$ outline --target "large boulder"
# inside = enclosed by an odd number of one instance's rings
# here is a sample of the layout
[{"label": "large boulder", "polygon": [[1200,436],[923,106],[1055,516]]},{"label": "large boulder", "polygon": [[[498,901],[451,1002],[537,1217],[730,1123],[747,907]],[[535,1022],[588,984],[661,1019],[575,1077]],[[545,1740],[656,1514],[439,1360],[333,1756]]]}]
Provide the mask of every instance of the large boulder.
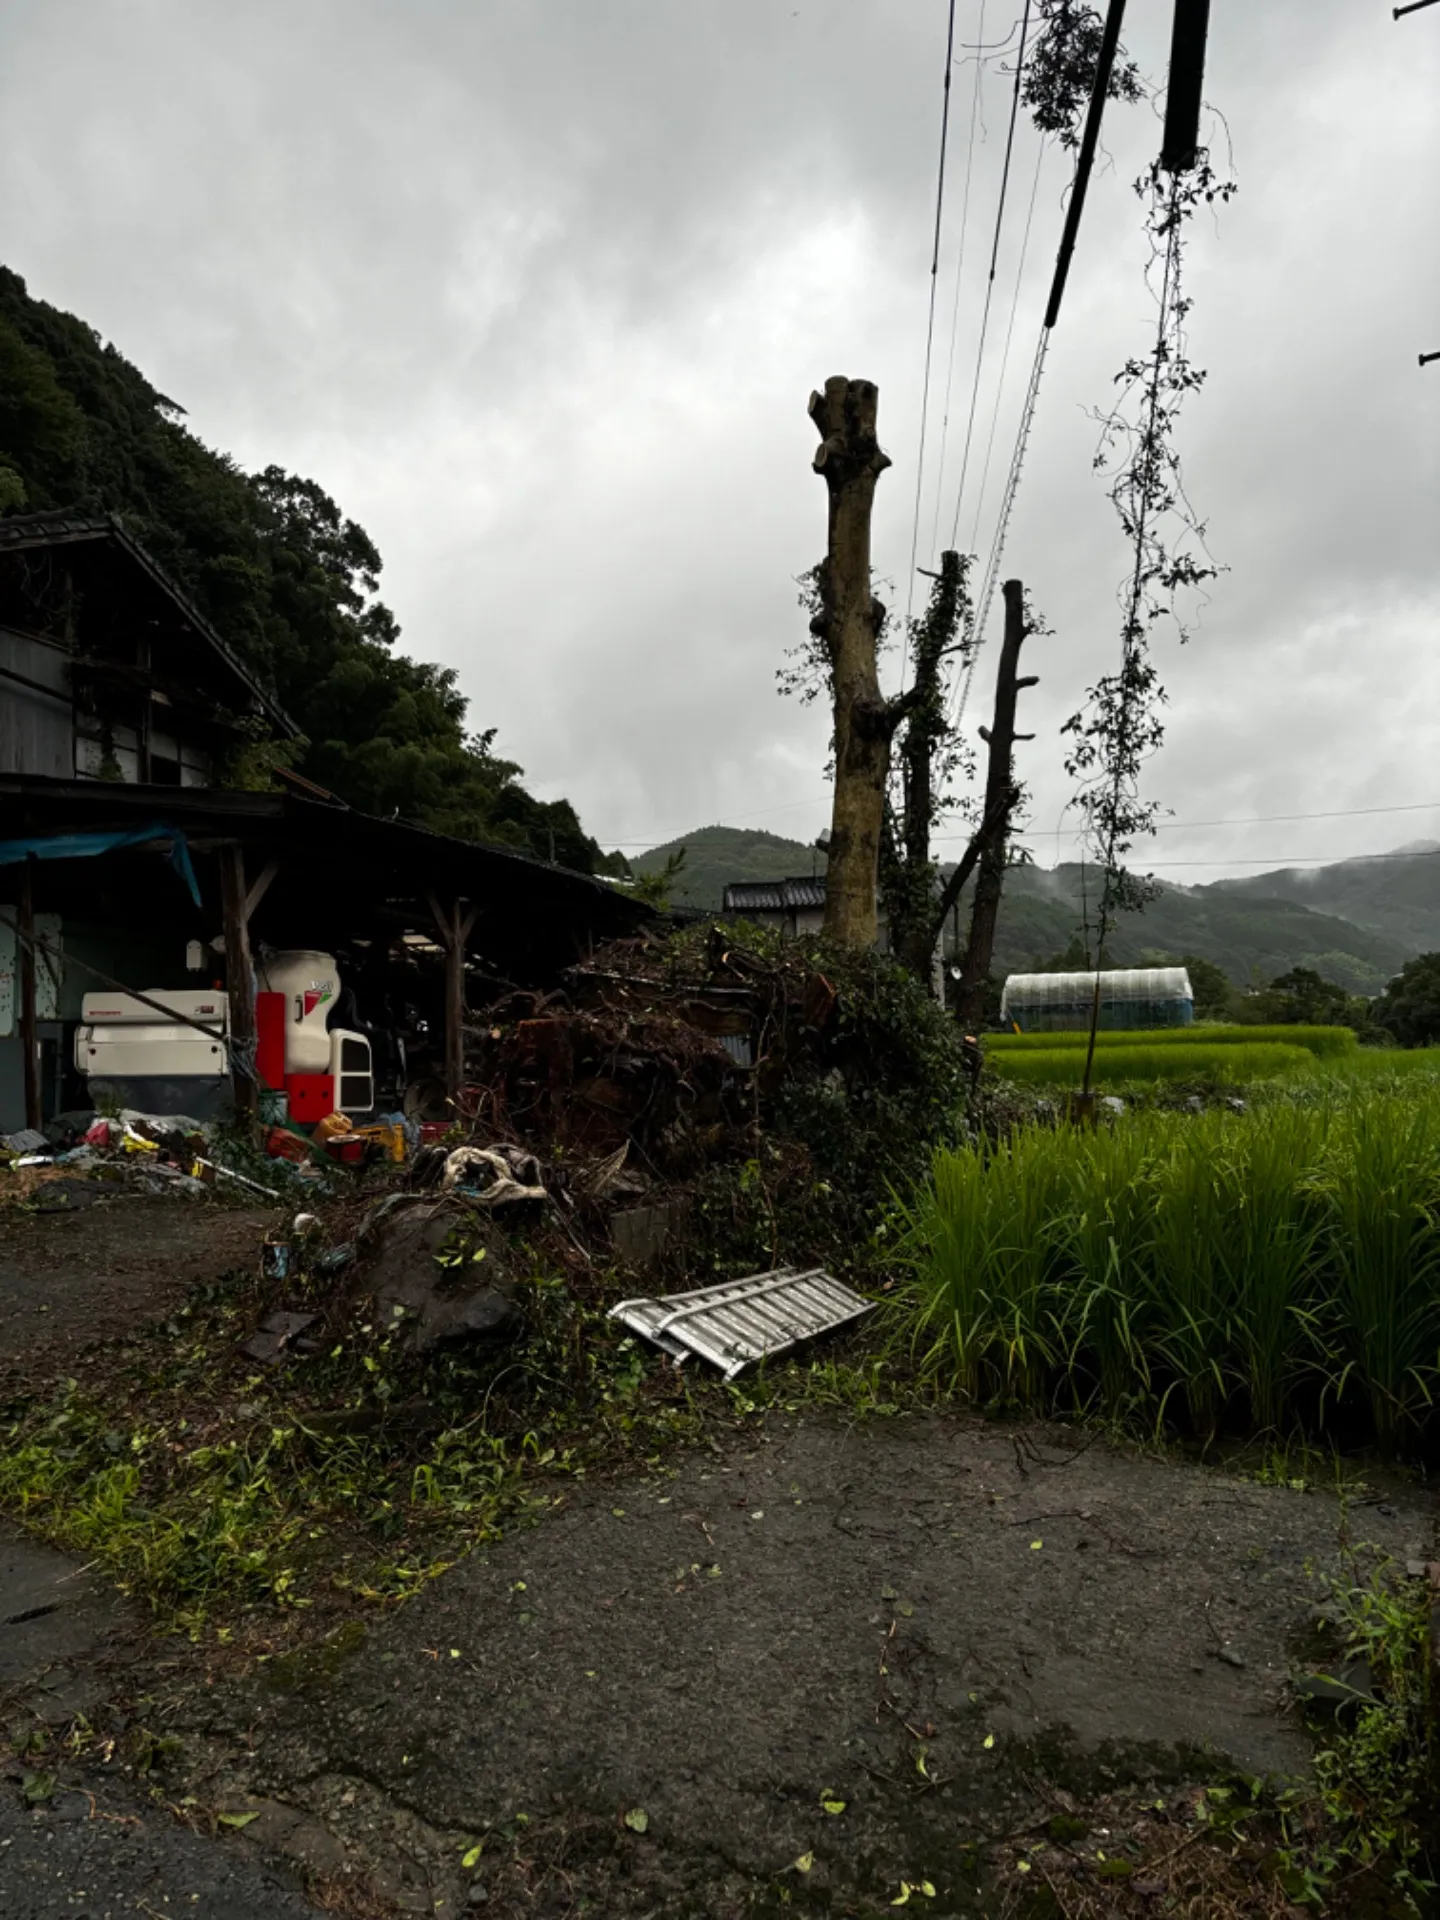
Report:
[{"label": "large boulder", "polygon": [[485,1250],[481,1260],[467,1256],[456,1265],[441,1264],[440,1256],[457,1225],[467,1225],[472,1217],[460,1204],[445,1198],[419,1201],[394,1212],[376,1226],[368,1278],[382,1325],[393,1322],[403,1330],[404,1343],[414,1354],[423,1354],[446,1342],[503,1339],[517,1330],[521,1316],[514,1297],[514,1284],[490,1233],[469,1236]]}]

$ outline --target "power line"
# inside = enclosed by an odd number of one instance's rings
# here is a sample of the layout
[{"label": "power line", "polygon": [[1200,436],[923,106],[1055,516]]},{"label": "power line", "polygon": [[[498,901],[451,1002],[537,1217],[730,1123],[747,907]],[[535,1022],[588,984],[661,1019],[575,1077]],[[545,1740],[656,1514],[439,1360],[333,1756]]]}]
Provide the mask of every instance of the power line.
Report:
[{"label": "power line", "polygon": [[919,443],[905,633],[902,649],[901,681],[903,685],[908,647],[908,632],[913,606],[921,506],[936,300],[942,226],[944,184],[953,60],[955,9],[956,0],[949,0],[940,145],[938,162],[934,233],[922,389]]},{"label": "power line", "polygon": [[957,545],[959,523],[968,469],[1000,244],[1007,201],[1009,180],[1024,68],[1031,0],[1025,0],[1000,188],[997,205],[996,219],[976,359],[951,539],[952,549]]},{"label": "power line", "polygon": [[1050,292],[1037,346],[1017,441],[976,614],[967,628],[964,668],[959,678],[950,717],[951,727],[958,726],[966,708],[985,633],[985,629],[1036,406],[1050,336],[1057,322],[1096,149],[1125,8],[1125,0],[1109,0],[1071,193]]},{"label": "power line", "polygon": [[1036,163],[1018,263],[1015,286],[1002,354],[979,488],[970,551],[978,551],[978,536],[996,433],[1004,394],[1005,380],[1023,283],[1024,273],[1047,142],[1042,140],[1037,150]]},{"label": "power line", "polygon": [[933,565],[938,543],[948,431],[966,247],[976,125],[979,121],[980,90],[984,67],[978,48],[983,46],[986,0],[980,0],[977,49],[967,145],[948,357],[946,386],[935,491],[935,511],[932,526],[930,557]]},{"label": "power line", "polygon": [[[1408,812],[1440,811],[1440,799],[1427,803],[1402,803],[1394,805],[1268,816],[1248,816],[1206,821],[1168,821],[1156,823],[1155,831],[1184,831],[1221,827],[1374,816]],[[733,817],[739,819],[766,817],[774,813],[819,805],[831,797],[829,793],[806,800],[791,802]],[[604,844],[621,847],[658,845],[683,836],[683,832],[626,841],[597,833],[591,836]],[[941,835],[940,840],[968,839],[968,835]],[[1058,837],[1058,831],[1044,830],[1037,838]],[[1082,836],[1084,829],[1072,829],[1072,837]],[[1339,856],[1344,857],[1390,857],[1386,856]]]}]

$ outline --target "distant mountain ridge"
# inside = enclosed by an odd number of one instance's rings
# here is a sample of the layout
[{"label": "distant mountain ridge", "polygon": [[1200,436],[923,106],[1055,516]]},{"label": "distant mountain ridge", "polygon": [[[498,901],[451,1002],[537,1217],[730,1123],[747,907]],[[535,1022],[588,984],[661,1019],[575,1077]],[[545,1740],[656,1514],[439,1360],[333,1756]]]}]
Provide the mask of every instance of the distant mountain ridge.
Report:
[{"label": "distant mountain ridge", "polygon": [[1313,869],[1290,868],[1213,883],[1213,889],[1238,898],[1261,896],[1284,899],[1402,941],[1412,952],[1440,950],[1440,841],[1416,841],[1382,856],[1348,859]]},{"label": "distant mountain ridge", "polygon": [[[1294,869],[1191,887],[1162,882],[1162,893],[1141,914],[1125,916],[1112,939],[1111,956],[1118,965],[1143,964],[1161,955],[1189,954],[1212,961],[1239,986],[1263,983],[1296,966],[1306,966],[1353,992],[1375,994],[1415,952],[1440,950],[1440,845],[1422,842],[1381,858],[1340,862],[1312,871]],[[824,858],[803,843],[759,830],[710,826],[640,856],[633,864],[641,871],[659,869],[681,845],[688,850],[674,901],[705,910],[719,910],[727,881],[789,878],[824,871]],[[1095,873],[1071,864],[1055,869],[1017,867],[1008,874],[996,940],[995,972],[1024,971],[1064,950],[1083,923],[1085,886],[1094,887]]]}]

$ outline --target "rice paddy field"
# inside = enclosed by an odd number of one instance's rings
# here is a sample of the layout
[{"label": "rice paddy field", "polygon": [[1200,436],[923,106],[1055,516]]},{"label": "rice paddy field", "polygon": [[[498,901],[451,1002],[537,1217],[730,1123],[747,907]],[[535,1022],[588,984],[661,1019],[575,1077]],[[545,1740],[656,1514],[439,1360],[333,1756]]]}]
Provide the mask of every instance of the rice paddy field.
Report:
[{"label": "rice paddy field", "polygon": [[[1440,1049],[1409,1051],[1361,1046],[1350,1028],[1319,1026],[1235,1026],[1217,1025],[1142,1031],[1111,1031],[1098,1034],[1092,1082],[1101,1089],[1202,1080],[1231,1085],[1284,1081],[1421,1079],[1440,1074]],[[1081,1085],[1088,1039],[1084,1031],[991,1035],[985,1041],[987,1055],[1000,1074],[1021,1086],[1066,1088]]]},{"label": "rice paddy field", "polygon": [[[1273,1098],[1242,1112],[1126,1112],[1113,1125],[1018,1128],[1002,1141],[943,1149],[904,1213],[904,1253],[909,1275],[895,1325],[924,1373],[983,1402],[1006,1400],[1039,1409],[1088,1407],[1133,1414],[1203,1438],[1225,1432],[1297,1432],[1412,1452],[1435,1439],[1440,1392],[1440,1082],[1433,1070],[1375,1085],[1336,1076],[1298,1098]],[[1152,1052],[1185,1051],[1180,1040]]]}]

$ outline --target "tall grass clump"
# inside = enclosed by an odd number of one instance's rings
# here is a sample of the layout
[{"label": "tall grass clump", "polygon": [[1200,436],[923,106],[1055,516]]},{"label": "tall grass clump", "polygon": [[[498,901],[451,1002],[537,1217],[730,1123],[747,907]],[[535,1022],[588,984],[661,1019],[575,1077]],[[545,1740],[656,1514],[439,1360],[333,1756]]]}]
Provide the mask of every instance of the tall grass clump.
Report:
[{"label": "tall grass clump", "polygon": [[1002,1395],[1041,1409],[1061,1403],[1145,1410],[1207,1438],[1222,1429],[1355,1432],[1360,1425],[1390,1449],[1415,1443],[1429,1427],[1440,1382],[1440,1087],[1416,1083],[1403,1090],[1335,1087],[1328,1097],[1237,1112],[1130,1114],[1097,1131],[1030,1129],[994,1146],[979,1142],[942,1150],[908,1207],[903,1248],[909,1274],[896,1309],[898,1327],[927,1376],[979,1400]]}]

